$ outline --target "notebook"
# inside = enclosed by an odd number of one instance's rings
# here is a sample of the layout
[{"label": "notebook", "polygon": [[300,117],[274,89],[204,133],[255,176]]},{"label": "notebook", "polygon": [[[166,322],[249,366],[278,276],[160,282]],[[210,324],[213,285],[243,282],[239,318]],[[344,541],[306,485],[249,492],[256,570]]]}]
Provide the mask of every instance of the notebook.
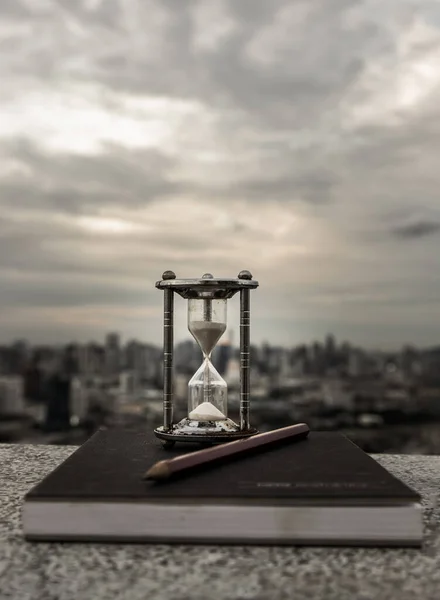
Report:
[{"label": "notebook", "polygon": [[141,479],[145,471],[157,461],[201,448],[195,445],[176,444],[173,449],[166,449],[152,434],[138,428],[101,429],[26,495],[23,510],[23,531],[28,540],[59,540],[180,543],[419,546],[422,542],[422,512],[419,495],[391,474],[343,435],[332,432],[311,432],[308,439],[239,458],[159,483]]}]

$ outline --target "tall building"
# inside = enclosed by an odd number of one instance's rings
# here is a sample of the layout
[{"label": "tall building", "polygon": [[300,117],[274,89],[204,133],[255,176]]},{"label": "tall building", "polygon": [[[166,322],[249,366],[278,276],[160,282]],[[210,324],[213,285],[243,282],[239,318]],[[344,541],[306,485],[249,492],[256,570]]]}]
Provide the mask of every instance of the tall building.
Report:
[{"label": "tall building", "polygon": [[279,376],[280,380],[292,378],[292,369],[290,352],[286,349],[282,349],[279,354],[279,364],[278,362]]},{"label": "tall building", "polygon": [[27,401],[34,403],[40,403],[44,401],[43,384],[43,374],[39,364],[38,358],[34,356],[24,373],[24,395]]},{"label": "tall building", "polygon": [[325,371],[327,365],[326,361],[325,352],[323,346],[318,342],[314,342],[309,350],[309,360],[311,367],[313,373],[317,375],[322,375]]},{"label": "tall building", "polygon": [[295,359],[291,369],[291,376],[295,378],[300,378],[305,376],[306,372],[306,360],[303,356],[299,356],[295,358]]},{"label": "tall building", "polygon": [[420,359],[419,354],[413,347],[407,346],[402,349],[399,362],[403,373],[406,377],[411,377],[418,374],[419,370],[419,365]]},{"label": "tall building", "polygon": [[332,334],[328,334],[326,338],[325,343],[325,351],[327,355],[327,358],[330,359],[334,357],[336,350],[336,342],[334,337]]},{"label": "tall building", "polygon": [[12,344],[11,349],[11,374],[23,374],[26,368],[29,358],[29,349],[26,341],[22,340],[18,340]]},{"label": "tall building", "polygon": [[365,359],[363,353],[359,350],[355,349],[351,349],[349,354],[348,365],[347,371],[349,376],[354,377],[358,377],[365,374]]},{"label": "tall building", "polygon": [[44,426],[47,431],[64,431],[69,429],[71,425],[70,419],[71,415],[70,409],[71,389],[71,383],[72,377],[61,371],[57,371],[48,376],[47,387],[47,405],[46,418]]},{"label": "tall building", "polygon": [[126,344],[125,351],[125,363],[124,365],[126,369],[136,372],[140,376],[142,376],[144,371],[145,365],[145,352],[143,344],[140,343],[134,340],[132,340]]},{"label": "tall building", "polygon": [[63,368],[66,374],[72,376],[78,374],[79,365],[78,362],[78,346],[74,344],[70,344],[65,348],[62,360]]},{"label": "tall building", "polygon": [[105,361],[105,354],[102,348],[96,344],[90,342],[89,344],[78,347],[78,369],[80,374],[87,375],[96,375],[104,373]]},{"label": "tall building", "polygon": [[161,374],[163,370],[163,354],[162,349],[152,345],[144,345],[144,366],[143,377],[148,381],[152,381],[157,379],[157,375],[160,371]]},{"label": "tall building", "polygon": [[138,377],[135,371],[122,371],[119,375],[119,392],[125,396],[133,396],[138,390]]},{"label": "tall building", "polygon": [[224,378],[228,386],[228,387],[235,388],[240,385],[240,362],[238,358],[230,358],[228,362]]},{"label": "tall building", "polygon": [[271,348],[267,342],[263,342],[261,349],[260,356],[260,367],[261,371],[265,374],[269,374],[270,372],[270,366]]},{"label": "tall building", "polygon": [[74,376],[70,382],[70,425],[77,425],[83,421],[86,418],[88,410],[88,391],[80,377]]},{"label": "tall building", "polygon": [[193,340],[186,340],[176,345],[174,352],[174,366],[176,371],[192,375],[199,367],[202,362],[202,353],[198,345]]},{"label": "tall building", "polygon": [[230,359],[232,354],[232,350],[231,346],[229,342],[224,342],[226,343],[216,345],[212,354],[212,362],[217,370],[221,376],[225,375],[228,365]]},{"label": "tall building", "polygon": [[106,338],[105,349],[105,371],[107,375],[112,376],[116,375],[119,373],[121,366],[121,356],[120,339],[118,333],[109,333]]}]

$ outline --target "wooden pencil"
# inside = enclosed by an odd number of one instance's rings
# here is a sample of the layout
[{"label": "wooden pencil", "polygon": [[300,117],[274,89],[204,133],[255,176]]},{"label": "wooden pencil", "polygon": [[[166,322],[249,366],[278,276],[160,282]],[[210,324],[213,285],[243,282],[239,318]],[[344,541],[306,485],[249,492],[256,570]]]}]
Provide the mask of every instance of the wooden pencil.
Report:
[{"label": "wooden pencil", "polygon": [[243,439],[200,450],[170,459],[163,460],[156,463],[145,473],[143,479],[161,480],[165,480],[175,475],[190,471],[199,467],[208,465],[217,461],[230,460],[243,455],[252,451],[263,451],[268,448],[283,442],[292,442],[306,438],[309,432],[309,426],[303,423],[298,424],[259,434]]}]

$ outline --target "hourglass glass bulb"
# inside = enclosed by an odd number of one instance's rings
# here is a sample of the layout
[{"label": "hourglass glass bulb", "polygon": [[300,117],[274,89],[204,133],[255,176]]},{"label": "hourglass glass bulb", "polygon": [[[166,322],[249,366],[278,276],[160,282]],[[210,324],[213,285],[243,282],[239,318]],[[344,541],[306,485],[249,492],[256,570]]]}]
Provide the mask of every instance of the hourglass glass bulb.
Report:
[{"label": "hourglass glass bulb", "polygon": [[188,328],[198,343],[205,357],[209,357],[212,351],[220,338],[226,330],[226,300],[195,299],[188,302]]},{"label": "hourglass glass bulb", "polygon": [[[213,366],[210,359],[211,353],[220,338],[226,329],[226,299],[197,298],[188,300],[188,328],[199,345],[204,355],[204,361],[200,367],[189,382],[188,407],[188,418],[196,421],[217,421],[226,419],[227,409],[227,385]],[[210,274],[205,274],[204,279],[211,278]]]}]

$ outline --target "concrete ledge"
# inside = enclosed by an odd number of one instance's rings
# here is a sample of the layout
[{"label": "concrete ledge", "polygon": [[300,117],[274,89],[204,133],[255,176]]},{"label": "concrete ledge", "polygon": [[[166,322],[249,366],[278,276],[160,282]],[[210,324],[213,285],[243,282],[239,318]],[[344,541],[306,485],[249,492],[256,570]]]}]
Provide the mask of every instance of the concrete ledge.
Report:
[{"label": "concrete ledge", "polygon": [[440,596],[440,457],[378,455],[373,457],[393,473],[422,494],[424,503],[425,541],[423,550],[406,549],[253,547],[75,544],[31,544],[22,539],[20,513],[23,496],[30,488],[74,451],[74,447],[17,445],[0,445],[0,598],[73,600],[88,598],[108,600],[116,599],[231,600],[275,600],[279,599],[370,600],[438,600]]}]

